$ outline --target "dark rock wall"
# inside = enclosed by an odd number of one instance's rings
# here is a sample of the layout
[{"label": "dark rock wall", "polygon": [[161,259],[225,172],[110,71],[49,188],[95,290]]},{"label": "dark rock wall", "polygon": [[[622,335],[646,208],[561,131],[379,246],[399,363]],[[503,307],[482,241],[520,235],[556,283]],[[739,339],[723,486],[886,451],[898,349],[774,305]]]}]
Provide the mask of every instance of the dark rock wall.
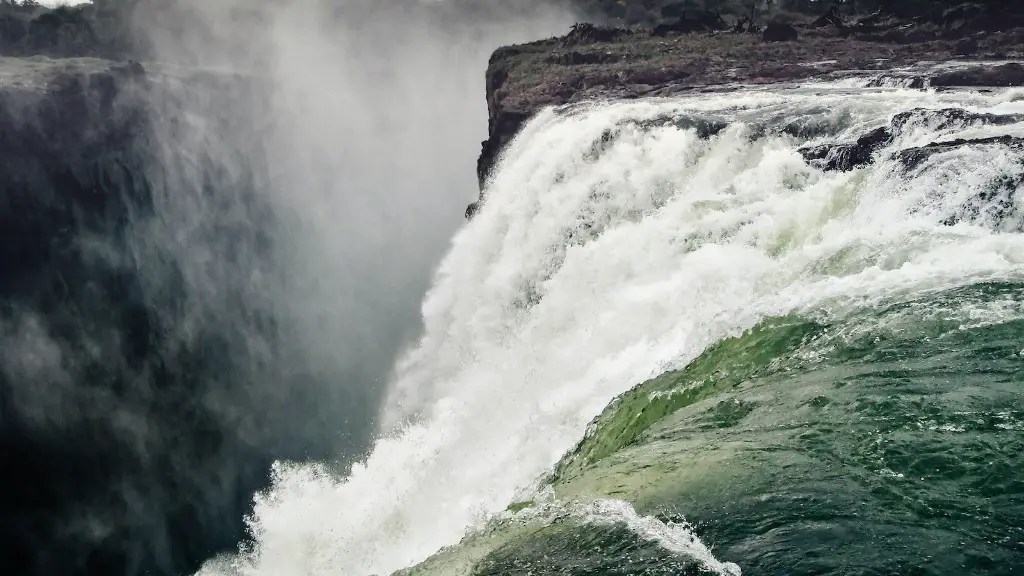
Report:
[{"label": "dark rock wall", "polygon": [[[107,70],[58,66],[27,75],[24,85],[0,91],[0,340],[0,460],[6,488],[0,495],[0,574],[185,574],[217,552],[232,549],[244,537],[243,520],[255,491],[267,486],[270,463],[279,458],[327,457],[336,453],[334,443],[303,427],[297,413],[321,423],[332,406],[305,384],[301,352],[288,347],[274,297],[281,281],[274,244],[282,229],[261,191],[268,185],[270,162],[256,141],[234,138],[259,111],[239,109],[255,100],[235,98],[247,80],[209,75],[184,78],[148,73],[136,64],[117,64]],[[219,114],[203,116],[204,107]]]}]

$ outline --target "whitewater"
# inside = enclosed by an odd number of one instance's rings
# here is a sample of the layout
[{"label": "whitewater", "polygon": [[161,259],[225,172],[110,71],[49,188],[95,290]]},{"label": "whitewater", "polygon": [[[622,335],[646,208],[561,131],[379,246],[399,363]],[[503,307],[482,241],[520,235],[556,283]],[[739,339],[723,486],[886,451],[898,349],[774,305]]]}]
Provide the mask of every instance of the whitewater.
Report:
[{"label": "whitewater", "polygon": [[[211,560],[199,574],[259,576],[388,574],[418,563],[503,516],[510,503],[541,497],[546,475],[615,396],[668,370],[682,368],[714,343],[748,330],[764,319],[794,314],[837,318],[893,300],[992,281],[1016,282],[1024,279],[1021,197],[1013,186],[996,201],[983,193],[993,182],[1019,175],[1022,151],[1010,145],[954,146],[909,169],[894,156],[898,151],[959,138],[1024,137],[1024,91],[944,92],[869,87],[867,78],[798,87],[752,88],[658,100],[582,104],[540,111],[507,148],[486,187],[482,210],[456,234],[421,310],[425,327],[421,340],[397,362],[379,438],[365,460],[340,474],[326,465],[277,463],[271,489],[259,495],[248,523],[252,538],[234,557]],[[800,146],[852,141],[904,111],[954,109],[1023,119],[1003,122],[940,121],[925,112],[912,118],[867,166],[848,171],[826,171],[803,158]],[[721,574],[738,574],[744,566],[719,561],[689,528],[636,514],[627,503],[603,500],[569,507],[585,522],[620,522],[640,536]],[[997,218],[977,201],[1007,205]]]}]

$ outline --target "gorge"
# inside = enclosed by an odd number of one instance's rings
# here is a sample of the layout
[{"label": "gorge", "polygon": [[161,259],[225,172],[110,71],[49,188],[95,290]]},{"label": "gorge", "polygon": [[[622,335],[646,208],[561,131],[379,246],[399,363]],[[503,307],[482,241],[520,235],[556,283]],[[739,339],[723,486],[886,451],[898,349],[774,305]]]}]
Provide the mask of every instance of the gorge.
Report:
[{"label": "gorge", "polygon": [[[20,574],[657,574],[1012,574],[1022,568],[1021,304],[1024,257],[1021,214],[1024,24],[1013,3],[985,2],[860,12],[767,6],[739,31],[744,12],[710,19],[702,6],[626,24],[613,7],[453,2],[415,8],[396,2],[203,3],[134,3],[131,24],[131,36],[77,31],[6,48],[0,63],[0,231],[0,434],[14,487],[3,496],[3,571]],[[775,42],[767,23],[796,31]]]}]

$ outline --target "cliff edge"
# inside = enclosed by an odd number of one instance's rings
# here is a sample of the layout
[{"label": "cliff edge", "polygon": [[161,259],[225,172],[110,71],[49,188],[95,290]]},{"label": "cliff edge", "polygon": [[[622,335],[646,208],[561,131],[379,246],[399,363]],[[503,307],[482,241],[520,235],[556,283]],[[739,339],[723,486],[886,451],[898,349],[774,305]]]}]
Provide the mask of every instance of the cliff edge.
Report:
[{"label": "cliff edge", "polygon": [[[693,90],[724,90],[741,86],[892,71],[894,83],[911,88],[982,85],[1001,86],[1024,85],[1024,68],[1005,62],[1024,58],[1024,4],[993,2],[986,4],[967,4],[931,13],[908,16],[882,12],[847,17],[833,9],[817,17],[788,13],[759,26],[744,18],[729,22],[719,15],[703,11],[690,13],[650,29],[624,29],[577,23],[565,36],[499,49],[492,54],[486,74],[486,95],[489,114],[488,139],[483,142],[477,168],[482,200],[486,182],[502,149],[533,114],[545,107],[584,101],[667,96]],[[956,60],[971,64],[960,71],[932,78],[917,76],[907,68],[922,62],[944,62]],[[475,213],[478,202],[467,207],[467,218]]]}]

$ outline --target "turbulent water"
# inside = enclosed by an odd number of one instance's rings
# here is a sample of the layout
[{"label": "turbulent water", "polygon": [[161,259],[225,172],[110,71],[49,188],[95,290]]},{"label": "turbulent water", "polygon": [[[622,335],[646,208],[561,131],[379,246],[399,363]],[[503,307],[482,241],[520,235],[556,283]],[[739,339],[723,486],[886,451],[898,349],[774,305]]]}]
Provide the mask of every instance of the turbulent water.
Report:
[{"label": "turbulent water", "polygon": [[[363,462],[342,473],[311,465],[277,465],[273,489],[259,496],[249,523],[253,537],[236,556],[208,562],[203,574],[290,575],[385,574],[411,567],[416,574],[1010,574],[1024,569],[1024,200],[1024,146],[1011,137],[920,149],[934,142],[1024,135],[1024,91],[945,92],[866,88],[851,82],[770,91],[751,89],[666,100],[594,104],[543,111],[508,148],[487,188],[484,208],[455,238],[423,308],[425,336],[396,366],[384,433]],[[853,141],[873,129],[892,125],[893,137],[865,167],[833,172],[803,158],[800,148]]]}]

